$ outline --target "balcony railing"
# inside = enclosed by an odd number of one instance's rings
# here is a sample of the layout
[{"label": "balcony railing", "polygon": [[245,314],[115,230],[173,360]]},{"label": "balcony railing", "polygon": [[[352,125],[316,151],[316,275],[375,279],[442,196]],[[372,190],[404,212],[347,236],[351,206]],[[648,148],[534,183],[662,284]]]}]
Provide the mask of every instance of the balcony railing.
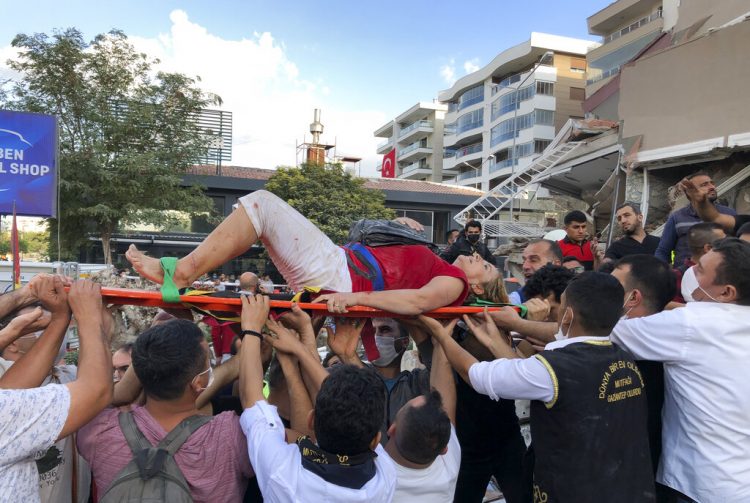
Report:
[{"label": "balcony railing", "polygon": [[460,158],[472,154],[476,153],[481,152],[483,148],[483,144],[481,142],[479,143],[468,146],[462,148],[456,149],[455,153],[455,157]]},{"label": "balcony railing", "polygon": [[518,158],[509,158],[504,160],[498,161],[492,164],[490,168],[490,173],[492,173],[505,168],[518,164]]},{"label": "balcony railing", "polygon": [[[617,67],[604,71],[598,74],[587,80],[587,85],[590,85],[594,83],[614,75],[618,74],[622,66],[618,65]],[[591,71],[588,72],[591,73]]]},{"label": "balcony railing", "polygon": [[431,169],[429,165],[429,164],[424,163],[416,162],[409,165],[408,165],[402,169],[402,174],[407,174],[415,171],[419,169]]},{"label": "balcony railing", "polygon": [[633,31],[662,17],[662,10],[658,10],[650,15],[646,16],[635,22],[603,38],[602,44],[606,44],[615,40]]},{"label": "balcony railing", "polygon": [[418,142],[413,143],[406,147],[402,149],[398,152],[398,157],[400,158],[410,153],[419,148],[429,148],[429,146],[418,141]]},{"label": "balcony railing", "polygon": [[464,180],[474,178],[475,178],[482,175],[479,169],[476,170],[468,171],[459,174],[457,177],[458,180]]},{"label": "balcony railing", "polygon": [[421,120],[417,121],[402,129],[399,134],[399,137],[402,137],[406,135],[410,132],[416,129],[421,127],[426,128],[433,128],[433,122],[425,120]]},{"label": "balcony railing", "polygon": [[388,139],[378,144],[377,149],[379,150],[393,143],[393,141],[392,139]]},{"label": "balcony railing", "polygon": [[460,134],[470,130],[478,128],[483,126],[483,121],[481,118],[480,120],[464,124],[460,126],[456,127],[456,134]]}]

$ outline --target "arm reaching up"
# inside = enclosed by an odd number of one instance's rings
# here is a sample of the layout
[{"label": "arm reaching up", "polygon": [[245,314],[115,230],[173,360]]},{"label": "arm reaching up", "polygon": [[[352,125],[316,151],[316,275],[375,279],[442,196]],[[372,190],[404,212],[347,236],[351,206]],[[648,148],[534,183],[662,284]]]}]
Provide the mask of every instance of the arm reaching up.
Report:
[{"label": "arm reaching up", "polygon": [[430,331],[433,337],[440,345],[451,365],[466,382],[470,384],[468,373],[471,366],[479,361],[460,346],[452,337],[452,331],[459,319],[454,319],[446,326],[441,325],[437,320],[424,316],[420,316],[420,320]]},{"label": "arm reaching up", "polygon": [[66,384],[70,392],[70,410],[64,426],[59,438],[63,438],[74,432],[87,423],[97,414],[111,403],[113,390],[111,355],[104,339],[101,304],[102,302],[100,286],[88,280],[80,280],[73,284],[68,295],[68,301],[78,324],[80,344],[78,372],[76,381]]},{"label": "arm reaching up", "polygon": [[[255,335],[248,335],[243,338],[243,342],[240,351],[240,369],[239,373],[240,389],[240,397],[243,408],[247,409],[253,407],[257,401],[264,401],[263,390],[263,371],[260,350],[261,338]],[[270,301],[268,297],[263,295],[242,296],[242,303],[241,324],[242,330],[249,330],[260,334],[270,309]]]},{"label": "arm reaching up", "polygon": [[481,343],[489,350],[495,358],[506,358],[511,359],[519,357],[513,350],[507,336],[502,334],[490,316],[486,307],[483,314],[483,323],[476,323],[472,318],[466,315],[463,316],[464,321],[477,339]]},{"label": "arm reaching up", "polygon": [[435,344],[432,356],[432,366],[430,370],[430,386],[438,391],[442,398],[443,406],[450,420],[451,424],[455,426],[456,418],[456,386],[451,366],[442,348],[439,344]]}]

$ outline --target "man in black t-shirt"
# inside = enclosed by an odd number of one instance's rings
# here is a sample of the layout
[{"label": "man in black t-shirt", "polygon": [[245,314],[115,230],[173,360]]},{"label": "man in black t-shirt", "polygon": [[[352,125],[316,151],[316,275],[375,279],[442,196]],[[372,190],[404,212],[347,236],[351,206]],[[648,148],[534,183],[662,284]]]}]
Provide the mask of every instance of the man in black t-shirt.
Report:
[{"label": "man in black t-shirt", "polygon": [[619,206],[616,212],[616,220],[624,235],[618,240],[612,243],[605,253],[605,261],[616,261],[625,256],[637,254],[646,254],[653,255],[659,245],[660,239],[655,236],[648,235],[643,228],[643,216],[637,203],[629,202],[625,202]]}]

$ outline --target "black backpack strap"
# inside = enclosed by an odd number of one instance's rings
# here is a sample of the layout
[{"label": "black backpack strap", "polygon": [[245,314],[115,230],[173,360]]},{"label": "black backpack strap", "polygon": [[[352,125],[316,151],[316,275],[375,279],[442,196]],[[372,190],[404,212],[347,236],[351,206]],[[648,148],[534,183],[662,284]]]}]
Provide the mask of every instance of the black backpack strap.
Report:
[{"label": "black backpack strap", "polygon": [[157,447],[164,450],[172,456],[176,453],[188,438],[198,429],[213,419],[213,416],[195,415],[185,419],[179,424],[161,441]]},{"label": "black backpack strap", "polygon": [[149,441],[144,436],[135,423],[132,412],[120,412],[118,416],[119,425],[130,448],[134,456],[137,456],[140,451],[153,447]]}]

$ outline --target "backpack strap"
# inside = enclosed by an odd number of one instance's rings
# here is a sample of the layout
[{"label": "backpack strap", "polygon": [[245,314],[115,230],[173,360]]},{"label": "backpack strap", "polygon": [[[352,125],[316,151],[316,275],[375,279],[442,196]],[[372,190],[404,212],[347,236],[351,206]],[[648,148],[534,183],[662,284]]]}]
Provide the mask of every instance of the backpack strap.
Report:
[{"label": "backpack strap", "polygon": [[198,429],[213,419],[213,416],[195,415],[185,419],[179,424],[161,441],[157,447],[166,451],[169,455],[174,456],[187,439]]},{"label": "backpack strap", "polygon": [[134,456],[144,449],[147,449],[153,447],[149,441],[144,436],[135,423],[132,412],[120,412],[118,416],[119,425],[130,448]]},{"label": "backpack strap", "polygon": [[361,270],[353,261],[348,253],[346,254],[348,264],[356,274],[366,278],[371,282],[373,291],[381,291],[385,289],[384,281],[381,269],[377,261],[370,251],[363,244],[356,242],[347,243],[344,248],[351,252],[368,270],[367,272]]}]

